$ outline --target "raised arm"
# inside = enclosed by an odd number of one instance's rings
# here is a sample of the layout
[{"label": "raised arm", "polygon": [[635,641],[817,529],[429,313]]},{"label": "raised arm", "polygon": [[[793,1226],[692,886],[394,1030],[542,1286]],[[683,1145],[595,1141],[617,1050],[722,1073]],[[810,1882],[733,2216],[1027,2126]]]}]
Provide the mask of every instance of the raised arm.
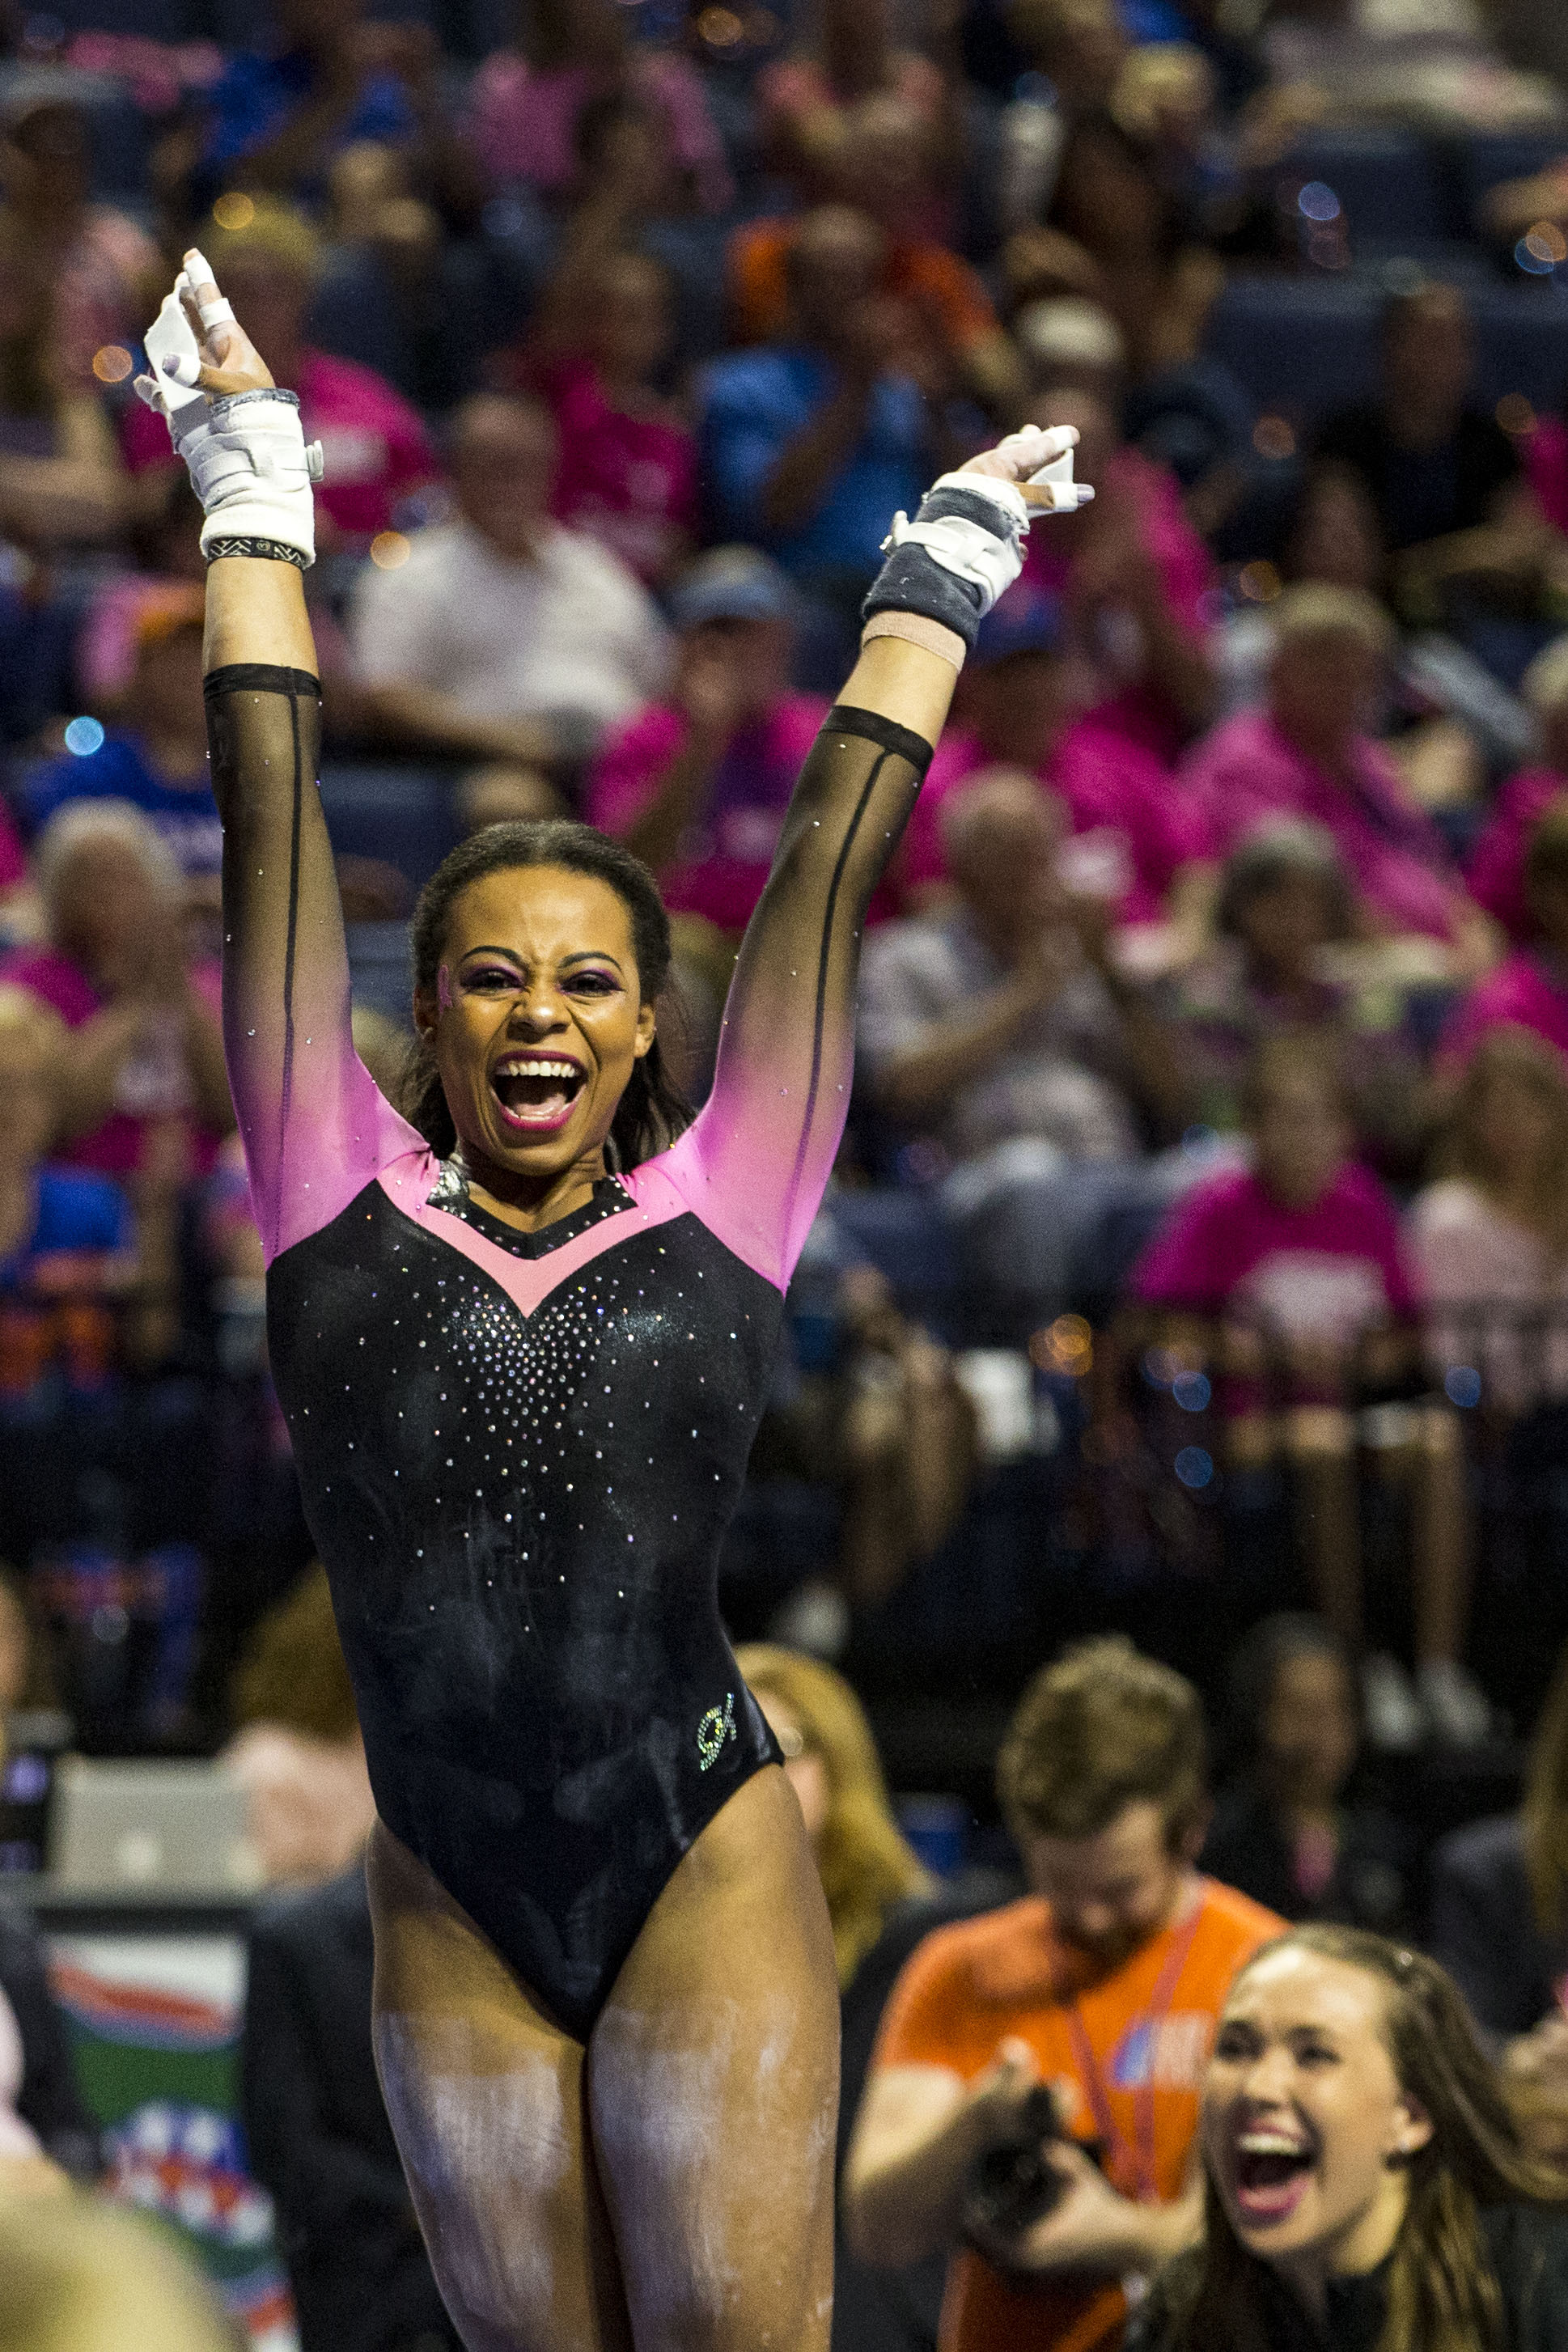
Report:
[{"label": "raised arm", "polygon": [[1030,428],[935,486],[912,526],[899,517],[884,570],[867,602],[869,617],[859,659],[804,766],[764,894],[746,931],[726,1008],[712,1094],[668,1163],[696,1211],[740,1257],[782,1286],[787,1280],[828,1178],[843,1129],[852,1075],[855,995],[865,910],[906,824],[950,705],[959,667],[982,615],[1019,571],[1029,505],[1076,505],[1083,486],[1047,482],[1026,500],[1017,484],[1069,450],[1075,433]]},{"label": "raised arm", "polygon": [[205,636],[206,698],[214,785],[224,825],[224,1027],[227,1069],[246,1150],[254,1206],[268,1258],[331,1217],[405,1143],[406,1132],[381,1099],[353,1050],[347,950],[330,845],[316,783],[321,690],[301,576],[313,553],[309,461],[291,396],[276,394],[267,367],[230,313],[199,254],[187,255],[187,311],[201,338],[200,389],[209,396],[174,411],[170,426],[206,510],[202,546],[209,560]]}]

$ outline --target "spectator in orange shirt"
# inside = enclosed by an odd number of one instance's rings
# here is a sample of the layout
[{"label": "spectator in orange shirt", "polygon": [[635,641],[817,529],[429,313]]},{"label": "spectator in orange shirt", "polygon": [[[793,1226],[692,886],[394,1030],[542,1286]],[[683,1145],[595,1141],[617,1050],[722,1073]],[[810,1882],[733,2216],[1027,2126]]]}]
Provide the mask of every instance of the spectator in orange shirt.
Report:
[{"label": "spectator in orange shirt", "polygon": [[[888,90],[864,98],[850,110],[853,127],[834,175],[837,199],[873,221],[886,240],[878,291],[901,305],[910,320],[911,346],[929,348],[927,391],[937,396],[960,389],[977,400],[996,423],[1008,426],[1020,421],[1028,389],[1023,365],[976,271],[931,236],[929,224],[935,183],[937,136],[933,124],[907,97]],[[798,216],[761,220],[738,229],[731,244],[731,294],[736,335],[746,343],[776,341],[784,331],[790,313],[789,256],[802,226]]]},{"label": "spectator in orange shirt", "polygon": [[[1003,1910],[936,1931],[916,1950],[890,1998],[852,2143],[845,2179],[846,2232],[862,2258],[890,2266],[910,2263],[942,2244],[954,2248],[939,2341],[942,2352],[1111,2352],[1122,2337],[1128,2279],[1150,2273],[1197,2236],[1203,2210],[1194,2141],[1200,2087],[1216,2021],[1236,1969],[1280,1928],[1273,1914],[1194,1872],[1207,1815],[1202,1705],[1189,1683],[1115,1638],[1085,1643],[1040,1674],[1026,1695],[1000,1758],[998,1790],[1034,1894]],[[982,2184],[999,2168],[1019,2192],[1010,2227]],[[1041,2105],[1056,2114],[1042,2134]]]}]

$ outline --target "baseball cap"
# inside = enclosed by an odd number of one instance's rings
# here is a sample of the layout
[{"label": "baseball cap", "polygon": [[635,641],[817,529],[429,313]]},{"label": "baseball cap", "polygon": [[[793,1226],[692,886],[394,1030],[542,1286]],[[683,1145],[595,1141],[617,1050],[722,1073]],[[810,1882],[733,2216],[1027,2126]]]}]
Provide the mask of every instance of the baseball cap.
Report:
[{"label": "baseball cap", "polygon": [[718,548],[698,558],[682,575],[669,596],[670,616],[677,629],[687,630],[718,620],[787,620],[795,616],[795,592],[779,566],[761,551],[740,544]]}]

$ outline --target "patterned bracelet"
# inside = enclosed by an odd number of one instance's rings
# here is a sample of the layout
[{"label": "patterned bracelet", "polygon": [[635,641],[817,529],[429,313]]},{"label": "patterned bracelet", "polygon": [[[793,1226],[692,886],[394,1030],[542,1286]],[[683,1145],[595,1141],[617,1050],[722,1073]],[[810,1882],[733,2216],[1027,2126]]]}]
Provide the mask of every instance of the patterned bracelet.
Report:
[{"label": "patterned bracelet", "polygon": [[236,557],[283,561],[301,570],[309,567],[310,558],[301,551],[289,544],[268,538],[237,536],[214,539],[205,551],[208,562],[226,557]]}]

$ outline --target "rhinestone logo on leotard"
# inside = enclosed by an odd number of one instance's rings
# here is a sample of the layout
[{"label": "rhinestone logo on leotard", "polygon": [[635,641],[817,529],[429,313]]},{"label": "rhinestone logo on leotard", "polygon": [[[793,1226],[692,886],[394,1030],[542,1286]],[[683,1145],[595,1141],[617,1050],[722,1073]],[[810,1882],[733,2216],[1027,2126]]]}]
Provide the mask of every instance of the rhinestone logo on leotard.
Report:
[{"label": "rhinestone logo on leotard", "polygon": [[697,1739],[700,1770],[705,1772],[717,1761],[727,1740],[738,1741],[738,1733],[733,1716],[733,1692],[727,1693],[723,1707],[714,1706],[706,1711],[698,1726]]}]

